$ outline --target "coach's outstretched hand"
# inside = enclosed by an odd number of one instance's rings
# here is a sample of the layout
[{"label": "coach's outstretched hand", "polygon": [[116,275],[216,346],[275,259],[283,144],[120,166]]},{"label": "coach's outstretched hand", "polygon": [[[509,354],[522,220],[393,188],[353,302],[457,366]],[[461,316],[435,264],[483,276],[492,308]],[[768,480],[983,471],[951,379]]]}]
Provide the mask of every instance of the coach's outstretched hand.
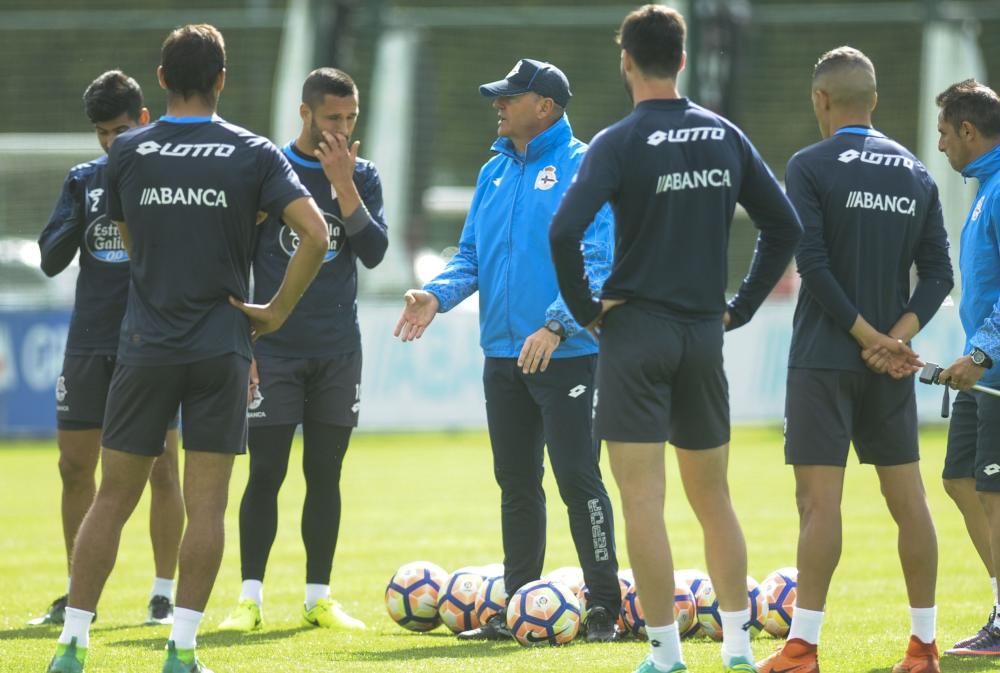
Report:
[{"label": "coach's outstretched hand", "polygon": [[248,304],[230,296],[229,303],[249,317],[251,325],[251,336],[255,340],[261,336],[275,331],[281,327],[287,319],[287,315],[281,315],[271,302],[263,305],[255,304]]},{"label": "coach's outstretched hand", "polygon": [[420,338],[437,313],[439,306],[439,301],[435,295],[424,290],[412,289],[406,292],[404,296],[405,305],[401,316],[394,330],[394,336],[399,337],[405,342]]}]

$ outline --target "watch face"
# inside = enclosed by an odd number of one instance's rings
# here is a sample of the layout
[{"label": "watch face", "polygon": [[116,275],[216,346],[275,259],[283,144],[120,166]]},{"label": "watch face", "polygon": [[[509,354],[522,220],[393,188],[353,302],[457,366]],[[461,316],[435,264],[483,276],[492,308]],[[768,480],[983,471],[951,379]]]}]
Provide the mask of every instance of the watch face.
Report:
[{"label": "watch face", "polygon": [[977,350],[972,352],[971,357],[973,363],[977,365],[982,365],[985,361],[985,353]]}]

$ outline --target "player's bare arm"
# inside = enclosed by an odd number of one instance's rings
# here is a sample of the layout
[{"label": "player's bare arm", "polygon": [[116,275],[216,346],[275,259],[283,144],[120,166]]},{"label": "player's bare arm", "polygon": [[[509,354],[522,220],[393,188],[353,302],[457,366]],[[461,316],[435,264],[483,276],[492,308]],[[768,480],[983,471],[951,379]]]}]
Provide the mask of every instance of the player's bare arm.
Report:
[{"label": "player's bare arm", "polygon": [[299,246],[289,262],[282,284],[269,303],[262,305],[247,304],[231,297],[229,302],[250,317],[252,333],[257,337],[275,331],[281,327],[319,270],[329,243],[328,231],[324,219],[313,199],[303,197],[291,202],[284,211],[282,218],[300,239]]},{"label": "player's bare arm", "polygon": [[918,371],[923,365],[918,356],[904,341],[879,332],[859,314],[856,319],[850,331],[851,335],[857,342],[862,350],[862,356],[869,368],[878,373],[887,373],[895,378],[902,378]]}]

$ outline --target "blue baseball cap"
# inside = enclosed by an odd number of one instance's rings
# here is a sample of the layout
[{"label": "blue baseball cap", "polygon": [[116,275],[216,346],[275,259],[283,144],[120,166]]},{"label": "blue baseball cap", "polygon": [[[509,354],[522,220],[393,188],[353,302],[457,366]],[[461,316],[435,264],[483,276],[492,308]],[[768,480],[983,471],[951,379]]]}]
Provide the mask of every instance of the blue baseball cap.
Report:
[{"label": "blue baseball cap", "polygon": [[479,89],[481,94],[486,97],[511,96],[532,92],[544,97],[552,98],[560,107],[566,107],[572,95],[568,79],[562,71],[552,64],[532,59],[520,59],[504,79],[481,85]]}]

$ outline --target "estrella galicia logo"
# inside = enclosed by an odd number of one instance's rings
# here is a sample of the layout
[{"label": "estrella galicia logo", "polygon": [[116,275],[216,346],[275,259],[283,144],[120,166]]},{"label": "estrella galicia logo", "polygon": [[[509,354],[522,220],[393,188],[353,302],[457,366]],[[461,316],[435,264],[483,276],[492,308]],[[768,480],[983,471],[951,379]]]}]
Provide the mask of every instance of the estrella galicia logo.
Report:
[{"label": "estrella galicia logo", "polygon": [[114,264],[128,262],[128,255],[117,225],[105,215],[101,215],[90,223],[85,232],[85,244],[87,250],[93,258],[101,262]]},{"label": "estrella galicia logo", "polygon": [[[338,255],[346,240],[346,234],[342,219],[324,211],[324,218],[326,222],[329,235],[329,243],[327,252],[324,257],[324,263],[331,261]],[[278,236],[281,249],[290,257],[294,254],[299,244],[299,236],[286,224],[282,223]]]}]

